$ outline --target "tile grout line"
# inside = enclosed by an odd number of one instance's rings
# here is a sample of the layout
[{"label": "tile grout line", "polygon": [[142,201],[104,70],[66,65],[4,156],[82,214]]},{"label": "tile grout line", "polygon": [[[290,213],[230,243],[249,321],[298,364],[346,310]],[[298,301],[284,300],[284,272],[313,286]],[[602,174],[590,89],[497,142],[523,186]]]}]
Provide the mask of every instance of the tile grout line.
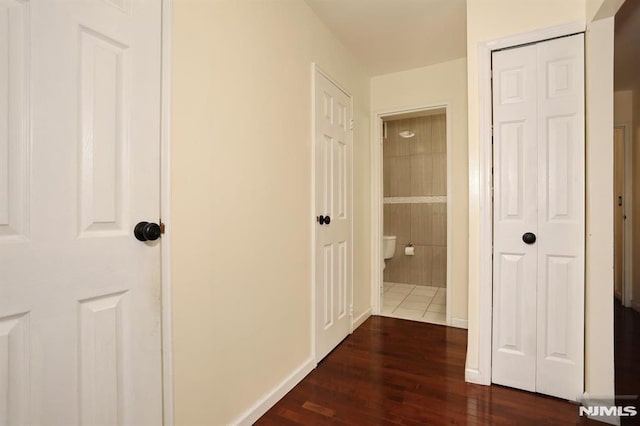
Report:
[{"label": "tile grout line", "polygon": [[408,296],[409,298],[409,296],[413,290],[413,288],[400,302],[394,309],[392,312],[393,313],[397,310],[400,305],[405,301]]},{"label": "tile grout line", "polygon": [[[390,313],[385,315],[391,316],[392,318],[401,319],[412,320],[420,322],[438,325],[446,325],[444,320],[426,320],[425,315],[429,312],[438,316],[446,316],[446,313],[428,311],[429,307],[434,304],[443,304],[441,303],[434,303],[435,298],[443,288],[438,286],[433,296],[429,296],[422,294],[415,294],[413,291],[424,286],[413,285],[413,286],[401,301],[400,300]],[[421,297],[427,297],[429,300],[424,311],[418,317],[408,316],[392,316],[396,312],[407,299],[411,295]],[[388,289],[384,290],[383,295],[396,286],[399,283],[393,283]],[[415,311],[419,312],[422,310],[415,309]],[[426,287],[435,288],[432,286],[428,286]],[[413,309],[405,308],[409,310],[414,310]],[[444,303],[446,306],[446,298]]]}]

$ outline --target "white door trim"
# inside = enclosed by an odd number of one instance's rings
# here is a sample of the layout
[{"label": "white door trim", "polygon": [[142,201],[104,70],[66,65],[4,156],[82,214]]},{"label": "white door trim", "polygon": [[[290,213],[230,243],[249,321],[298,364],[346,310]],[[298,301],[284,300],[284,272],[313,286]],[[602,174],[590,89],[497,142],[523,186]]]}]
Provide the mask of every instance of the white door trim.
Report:
[{"label": "white door trim", "polygon": [[579,21],[478,43],[478,102],[479,124],[479,174],[477,184],[474,176],[470,176],[470,187],[478,186],[479,209],[480,221],[478,253],[479,273],[478,322],[478,369],[467,368],[465,372],[465,381],[486,385],[491,385],[492,312],[492,238],[493,234],[492,219],[492,201],[491,190],[492,180],[491,169],[493,165],[492,158],[492,131],[491,51],[532,43],[586,31],[585,21]]},{"label": "white door trim", "polygon": [[632,232],[633,228],[632,216],[633,196],[633,168],[632,145],[632,125],[628,123],[622,123],[618,124],[614,124],[614,128],[623,128],[625,137],[624,144],[625,166],[624,185],[624,213],[626,217],[623,223],[623,250],[624,254],[623,265],[623,284],[622,305],[630,308],[633,297],[633,288],[632,284],[633,270],[633,236]]},{"label": "white door trim", "polygon": [[[317,348],[316,341],[317,337],[316,322],[316,287],[317,283],[315,278],[316,268],[315,255],[316,257],[316,223],[314,219],[316,212],[316,181],[315,176],[316,172],[315,157],[316,135],[315,137],[316,121],[315,109],[316,101],[315,91],[316,87],[316,72],[320,73],[339,89],[346,94],[349,99],[349,103],[350,115],[355,122],[353,114],[353,97],[350,92],[337,82],[331,75],[327,73],[314,62],[311,62],[311,129],[311,159],[311,214],[309,218],[310,222],[311,242],[311,339],[312,356],[314,361],[314,369],[317,364]],[[351,189],[350,193],[351,213],[352,217],[350,233],[351,242],[348,255],[352,266],[348,292],[350,293],[349,319],[349,332],[352,333],[354,328],[353,303],[353,272],[354,268],[353,257],[354,230],[353,219],[354,194],[353,187],[354,150],[355,143],[355,139],[352,133],[352,153],[349,160],[350,164],[350,183]]]},{"label": "white door trim", "polygon": [[383,157],[382,124],[384,118],[396,115],[444,108],[446,120],[446,135],[447,193],[447,260],[446,283],[446,325],[451,326],[457,326],[461,325],[460,321],[452,321],[452,283],[451,279],[453,254],[452,247],[453,198],[452,193],[452,149],[451,126],[452,121],[450,103],[446,101],[432,104],[376,111],[372,114],[371,125],[371,198],[372,226],[371,230],[372,240],[371,262],[372,266],[371,298],[372,314],[379,315],[381,311],[380,303],[381,299],[380,295],[383,279],[383,256],[381,243],[383,234]]},{"label": "white door trim", "polygon": [[172,21],[172,0],[162,0],[161,47],[161,160],[160,192],[161,200],[160,211],[161,219],[167,229],[161,240],[161,292],[162,296],[161,309],[162,333],[162,358],[163,426],[174,426],[173,382],[172,303],[171,270],[171,179],[171,43]]}]

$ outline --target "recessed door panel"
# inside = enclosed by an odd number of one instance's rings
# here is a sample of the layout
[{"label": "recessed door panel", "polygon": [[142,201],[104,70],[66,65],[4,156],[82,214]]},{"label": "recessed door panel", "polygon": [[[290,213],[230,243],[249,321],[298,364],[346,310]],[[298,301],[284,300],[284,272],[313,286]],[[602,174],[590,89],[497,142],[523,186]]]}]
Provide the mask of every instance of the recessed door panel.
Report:
[{"label": "recessed door panel", "polygon": [[570,95],[575,89],[576,82],[574,76],[576,70],[573,68],[577,65],[573,59],[553,59],[546,62],[546,66],[547,84],[546,83],[547,91],[546,95],[550,99]]},{"label": "recessed door panel", "polygon": [[500,73],[499,97],[502,104],[521,103],[526,101],[524,94],[524,81],[525,75],[528,71],[523,67],[516,67],[518,68],[501,70]]},{"label": "recessed door panel", "polygon": [[3,318],[0,318],[0,425],[18,425],[29,424],[29,398],[28,394],[29,386],[29,372],[31,361],[29,346],[30,339],[29,328],[29,317],[28,312]]},{"label": "recessed door panel", "polygon": [[325,134],[319,143],[320,147],[317,158],[320,173],[319,178],[321,182],[320,193],[321,191],[321,198],[319,208],[323,215],[331,215],[333,210],[334,194],[334,177],[333,170],[334,160],[333,156],[334,146],[334,141],[331,136]]},{"label": "recessed door panel", "polygon": [[338,264],[336,272],[337,276],[337,317],[339,320],[346,316],[348,312],[347,305],[348,301],[347,297],[348,279],[347,275],[348,271],[348,256],[347,241],[340,241],[337,245],[337,258],[338,256],[337,264]]},{"label": "recessed door panel", "polygon": [[569,283],[575,280],[575,271],[573,265],[574,259],[570,257],[558,256],[548,256],[546,260],[547,264],[547,278],[543,280],[540,295],[545,306],[544,328],[542,331],[546,336],[542,350],[545,358],[567,359],[569,350],[568,345],[568,335],[570,331],[569,322],[572,306],[570,302]]},{"label": "recessed door panel", "polygon": [[522,254],[502,254],[500,263],[499,280],[500,285],[496,288],[500,310],[496,320],[499,324],[500,332],[498,336],[499,340],[498,347],[498,351],[507,351],[514,353],[523,354],[523,321],[524,307],[527,302],[524,298],[524,278],[523,271],[524,267]]},{"label": "recessed door panel", "polygon": [[322,93],[322,103],[323,119],[327,124],[332,125],[333,123],[334,112],[333,101],[333,96],[326,91]]},{"label": "recessed door panel", "polygon": [[130,115],[124,109],[131,104],[126,90],[127,83],[125,76],[130,74],[127,58],[128,46],[85,27],[80,27],[80,79],[81,107],[80,124],[82,137],[81,144],[81,170],[79,176],[79,182],[81,190],[80,203],[81,220],[80,233],[96,231],[113,231],[128,232],[128,227],[123,223],[127,207],[126,195],[127,157],[127,124],[125,118]]},{"label": "recessed door panel", "polygon": [[348,182],[347,177],[347,162],[348,158],[347,153],[347,145],[344,141],[338,140],[335,147],[335,158],[334,162],[335,166],[335,180],[336,192],[335,196],[336,206],[335,213],[337,218],[346,219],[347,209],[347,196],[348,190],[347,186]]},{"label": "recessed door panel", "polygon": [[13,0],[6,0],[0,4],[0,65],[0,103],[0,241],[11,239],[23,239],[27,237],[29,204],[28,189],[29,163],[28,165],[28,130],[29,126],[28,103],[28,73],[27,64],[29,54],[28,17],[28,5],[24,2]]},{"label": "recessed door panel", "polygon": [[334,290],[334,255],[333,244],[323,246],[323,265],[324,269],[322,287],[323,317],[324,328],[325,330],[329,328],[333,325],[334,297],[333,298]]},{"label": "recessed door panel", "polygon": [[500,185],[502,189],[498,213],[502,220],[514,219],[519,220],[523,220],[523,213],[524,179],[523,175],[524,155],[524,146],[523,142],[525,126],[523,121],[517,122],[507,122],[499,124],[500,138],[502,142],[501,150],[499,150],[500,156],[497,161],[501,170],[500,174],[501,178]]},{"label": "recessed door panel", "polygon": [[347,128],[347,107],[345,103],[340,101],[338,101],[336,106],[335,115],[337,117],[337,121],[336,124],[341,128],[343,132],[346,132]]},{"label": "recessed door panel", "polygon": [[574,164],[575,148],[572,144],[576,141],[571,133],[573,116],[562,116],[547,118],[547,136],[546,141],[547,147],[546,151],[548,164],[546,184],[547,201],[548,221],[571,220],[571,208],[576,209],[576,203],[573,186],[577,183],[574,178]]},{"label": "recessed door panel", "polygon": [[123,401],[123,378],[122,363],[125,358],[124,352],[133,348],[124,348],[129,343],[123,337],[123,311],[122,306],[126,301],[127,293],[116,293],[79,302],[80,348],[79,354],[80,370],[80,409],[82,424],[118,424],[123,422],[120,413],[124,411]]}]

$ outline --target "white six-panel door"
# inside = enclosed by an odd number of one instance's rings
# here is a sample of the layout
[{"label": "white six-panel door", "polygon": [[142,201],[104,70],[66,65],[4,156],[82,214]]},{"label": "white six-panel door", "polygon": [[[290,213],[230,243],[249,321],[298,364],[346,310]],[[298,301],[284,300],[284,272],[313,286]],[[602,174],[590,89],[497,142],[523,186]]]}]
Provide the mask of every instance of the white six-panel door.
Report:
[{"label": "white six-panel door", "polygon": [[0,424],[83,425],[157,425],[162,424],[160,290],[160,248],[158,243],[142,243],[132,236],[136,221],[159,221],[160,1],[153,0],[0,0],[0,121]]},{"label": "white six-panel door", "polygon": [[[493,327],[492,382],[574,400],[583,394],[584,329],[584,238],[585,215],[584,86],[584,60],[583,35],[577,35],[493,53],[494,194]],[[525,232],[536,235],[535,242],[527,244],[523,239]]]},{"label": "white six-panel door", "polygon": [[[315,155],[315,247],[316,361],[321,360],[349,334],[351,326],[352,239],[352,189],[351,158],[352,154],[351,107],[351,98],[315,68],[315,127],[314,131]],[[324,223],[326,217],[330,217],[328,225],[319,221],[321,215]]]}]

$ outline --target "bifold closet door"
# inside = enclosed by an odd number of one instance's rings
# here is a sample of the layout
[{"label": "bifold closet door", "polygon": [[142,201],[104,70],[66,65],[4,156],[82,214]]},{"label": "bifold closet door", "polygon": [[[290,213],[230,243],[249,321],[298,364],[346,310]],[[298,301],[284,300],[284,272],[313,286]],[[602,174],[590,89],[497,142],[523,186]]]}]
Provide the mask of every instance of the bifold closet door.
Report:
[{"label": "bifold closet door", "polygon": [[582,395],[584,346],[584,227],[585,193],[584,168],[584,39],[582,34],[493,53],[494,199],[493,328],[492,382],[573,400]]}]

